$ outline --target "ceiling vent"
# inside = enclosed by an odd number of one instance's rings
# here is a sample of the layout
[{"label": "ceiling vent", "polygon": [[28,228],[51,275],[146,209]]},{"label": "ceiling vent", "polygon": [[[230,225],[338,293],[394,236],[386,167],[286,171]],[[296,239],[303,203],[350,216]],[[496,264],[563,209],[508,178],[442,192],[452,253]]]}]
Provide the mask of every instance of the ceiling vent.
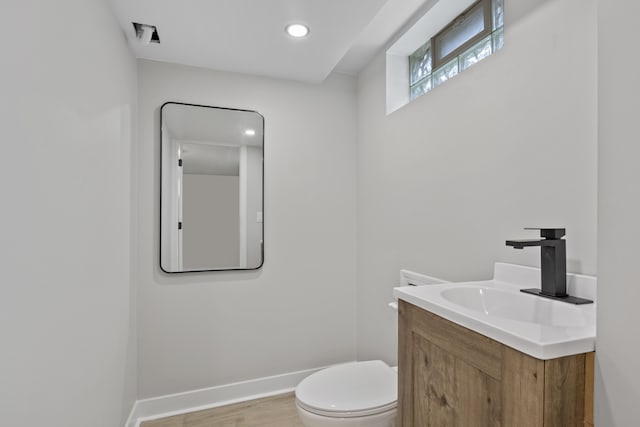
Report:
[{"label": "ceiling vent", "polygon": [[136,38],[144,45],[148,45],[151,43],[160,43],[160,41],[157,29],[155,26],[151,25],[132,22],[136,34]]}]

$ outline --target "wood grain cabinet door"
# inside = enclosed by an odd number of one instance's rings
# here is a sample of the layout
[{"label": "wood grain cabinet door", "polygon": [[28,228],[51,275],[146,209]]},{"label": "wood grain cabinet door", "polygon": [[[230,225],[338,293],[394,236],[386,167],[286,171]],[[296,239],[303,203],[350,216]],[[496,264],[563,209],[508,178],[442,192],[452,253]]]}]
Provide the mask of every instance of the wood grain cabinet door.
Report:
[{"label": "wood grain cabinet door", "polygon": [[413,400],[414,405],[413,410],[414,426],[501,426],[501,384],[499,379],[493,377],[470,363],[464,358],[456,356],[433,343],[419,336],[415,336],[413,348],[414,369]]},{"label": "wood grain cabinet door", "polygon": [[399,382],[398,427],[562,427],[583,426],[590,416],[585,413],[585,368],[588,360],[584,354],[545,361],[536,359],[405,302],[400,300],[399,311]]}]

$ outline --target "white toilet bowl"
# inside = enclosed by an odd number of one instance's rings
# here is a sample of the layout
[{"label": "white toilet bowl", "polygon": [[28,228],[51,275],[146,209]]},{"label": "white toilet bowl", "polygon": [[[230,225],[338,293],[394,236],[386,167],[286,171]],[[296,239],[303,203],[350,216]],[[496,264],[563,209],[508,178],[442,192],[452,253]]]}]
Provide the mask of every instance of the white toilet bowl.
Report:
[{"label": "white toilet bowl", "polygon": [[306,427],[395,427],[397,400],[397,372],[382,361],[373,361],[346,363],[328,368],[311,375],[300,382],[295,391],[298,414]]}]

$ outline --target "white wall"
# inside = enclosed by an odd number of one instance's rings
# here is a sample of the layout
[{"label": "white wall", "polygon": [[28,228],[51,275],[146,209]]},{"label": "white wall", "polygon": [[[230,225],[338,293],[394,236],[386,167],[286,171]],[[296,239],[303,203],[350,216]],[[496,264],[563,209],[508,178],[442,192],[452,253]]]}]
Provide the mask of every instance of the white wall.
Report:
[{"label": "white wall", "polygon": [[[598,209],[598,306],[596,356],[595,420],[597,426],[622,427],[640,424],[640,367],[638,360],[640,349],[637,327],[640,323],[640,312],[638,305],[640,294],[637,265],[640,254],[638,243],[640,239],[640,168],[638,164],[640,149],[638,142],[638,113],[640,109],[640,83],[638,79],[639,58],[628,54],[636,49],[636,24],[640,6],[637,2],[614,0],[600,3],[598,24],[599,34],[598,40],[599,132],[598,149],[599,186]],[[621,57],[626,58],[623,64],[618,61]]]},{"label": "white wall", "polygon": [[29,426],[74,427],[122,425],[135,399],[135,340],[132,315],[131,260],[132,181],[131,176],[132,121],[136,95],[135,62],[105,0],[5,0],[0,15],[0,38],[4,43],[0,60],[0,128],[2,132],[2,165],[0,169],[2,242],[0,258],[0,335],[2,342],[0,353],[0,424],[14,427]]},{"label": "white wall", "polygon": [[[247,167],[246,171],[249,184],[247,190],[247,231],[246,236],[247,266],[254,267],[262,264],[262,248],[260,243],[263,239],[262,222],[258,222],[258,212],[262,213],[262,168],[263,164],[262,159],[262,149],[258,147],[247,147],[246,151]],[[355,146],[355,141],[350,143]],[[355,173],[353,177],[355,181]]]},{"label": "white wall", "polygon": [[[139,61],[139,115],[140,119],[138,175],[139,189],[139,293],[138,297],[139,353],[139,399],[321,366],[355,359],[355,282],[356,278],[355,195],[355,141],[356,137],[355,82],[353,78],[335,75],[320,86],[262,78],[149,61]],[[161,272],[158,265],[159,109],[166,100],[256,110],[265,116],[265,264],[261,270],[250,272],[219,272],[170,275]]]},{"label": "white wall", "polygon": [[596,65],[596,16],[594,0],[506,1],[505,45],[502,50],[389,116],[385,116],[385,56],[379,55],[358,77],[358,357],[362,359],[377,358],[395,361],[395,315],[384,307],[398,281],[398,269],[405,268],[450,280],[489,279],[495,260],[539,266],[539,248],[518,251],[505,247],[505,239],[537,235],[521,230],[525,226],[563,226],[567,228],[568,271],[596,274]]},{"label": "white wall", "polygon": [[233,176],[194,174],[184,173],[183,178],[183,226],[182,230],[183,260],[183,269],[188,270],[199,270],[225,268],[236,268],[239,264],[240,239],[239,232],[239,176]]}]

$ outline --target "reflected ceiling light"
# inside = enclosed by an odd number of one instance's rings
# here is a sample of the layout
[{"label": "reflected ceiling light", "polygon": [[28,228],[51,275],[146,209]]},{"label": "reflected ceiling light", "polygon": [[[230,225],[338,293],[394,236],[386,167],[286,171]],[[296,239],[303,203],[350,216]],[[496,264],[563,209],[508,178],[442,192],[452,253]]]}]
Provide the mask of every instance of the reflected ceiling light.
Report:
[{"label": "reflected ceiling light", "polygon": [[293,37],[298,38],[302,38],[308,35],[309,33],[309,28],[306,26],[302,24],[289,24],[285,29],[288,34]]},{"label": "reflected ceiling light", "polygon": [[245,130],[244,134],[248,136],[254,136],[255,134],[255,130],[251,129],[246,129],[248,130]]}]

